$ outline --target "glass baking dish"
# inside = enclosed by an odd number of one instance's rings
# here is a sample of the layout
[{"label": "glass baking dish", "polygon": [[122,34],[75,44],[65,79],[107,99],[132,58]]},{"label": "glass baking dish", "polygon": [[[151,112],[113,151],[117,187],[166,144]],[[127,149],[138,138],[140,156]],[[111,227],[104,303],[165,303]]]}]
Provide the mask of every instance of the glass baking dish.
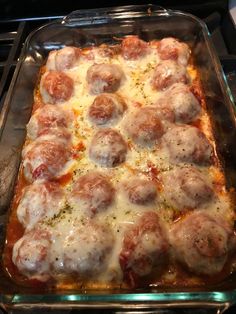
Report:
[{"label": "glass baking dish", "polygon": [[[61,48],[66,45],[81,47],[96,46],[103,43],[112,44],[117,43],[116,38],[134,34],[148,41],[169,36],[176,37],[190,45],[196,65],[199,70],[208,110],[212,122],[218,153],[224,167],[228,188],[236,188],[236,151],[234,147],[236,140],[236,121],[233,101],[217,56],[211,42],[210,35],[205,24],[196,17],[182,12],[166,10],[155,5],[144,5],[88,10],[82,10],[73,12],[61,20],[55,21],[39,28],[30,34],[24,46],[0,116],[0,249],[3,250],[9,209],[21,159],[21,151],[26,135],[26,125],[30,117],[33,103],[33,90],[36,85],[40,68],[44,63],[50,50]],[[44,307],[54,309],[62,308],[93,309],[104,308],[113,310],[118,309],[137,312],[149,309],[152,314],[154,309],[163,313],[171,312],[180,307],[189,308],[191,313],[196,309],[204,308],[206,312],[219,313],[236,302],[236,273],[227,278],[219,284],[195,288],[177,287],[155,287],[143,290],[73,291],[46,291],[39,287],[33,289],[20,286],[13,282],[1,266],[0,273],[0,303],[2,308],[8,311],[14,309],[27,309],[31,310]]]}]

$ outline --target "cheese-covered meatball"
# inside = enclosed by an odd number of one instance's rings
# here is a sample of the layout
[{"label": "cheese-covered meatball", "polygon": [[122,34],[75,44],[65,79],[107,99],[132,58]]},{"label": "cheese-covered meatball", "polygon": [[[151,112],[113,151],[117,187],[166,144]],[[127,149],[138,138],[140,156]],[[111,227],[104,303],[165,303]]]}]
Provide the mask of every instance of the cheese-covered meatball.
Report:
[{"label": "cheese-covered meatball", "polygon": [[63,48],[58,50],[54,50],[49,53],[48,59],[46,65],[46,69],[48,70],[52,70],[63,71],[68,70],[74,67],[76,64],[80,56],[81,52],[79,48],[73,47],[65,47]]},{"label": "cheese-covered meatball", "polygon": [[115,92],[119,89],[121,82],[121,81],[124,76],[124,74],[120,66],[115,64],[108,64],[102,63],[104,64],[95,64],[90,67],[87,72],[87,77],[86,77],[90,93],[97,95],[106,92],[111,93]]},{"label": "cheese-covered meatball", "polygon": [[13,251],[12,260],[20,272],[26,276],[31,279],[36,279],[40,281],[45,281],[49,279],[50,268],[49,257],[51,241],[50,238],[50,233],[46,230],[40,229],[34,229],[27,233],[14,244]]},{"label": "cheese-covered meatball", "polygon": [[190,90],[188,86],[182,83],[176,83],[171,86],[157,102],[154,106],[163,110],[165,108],[171,110],[174,114],[174,121],[181,123],[189,123],[195,120],[199,115],[201,111],[201,106],[198,100]]},{"label": "cheese-covered meatball", "polygon": [[112,129],[107,128],[99,131],[95,134],[91,142],[89,150],[89,155],[92,160],[98,164],[105,167],[114,167],[120,164],[125,161],[126,157],[127,149],[127,145],[120,133]]},{"label": "cheese-covered meatball", "polygon": [[104,93],[97,96],[96,97],[93,102],[89,107],[88,116],[91,122],[96,125],[113,124],[117,122],[122,116],[127,107],[125,102],[124,102],[123,98],[115,94],[112,94]]},{"label": "cheese-covered meatball", "polygon": [[108,226],[91,222],[85,222],[82,224],[67,224],[55,237],[51,252],[51,261],[54,269],[62,273],[66,273],[77,274],[81,278],[89,279],[100,274],[100,273],[106,269],[110,255],[114,246],[114,240],[112,232]]},{"label": "cheese-covered meatball", "polygon": [[65,111],[57,106],[51,105],[46,105],[36,110],[34,114],[32,115],[30,120],[27,126],[27,135],[31,140],[35,140],[39,136],[53,133],[56,134],[57,130],[59,134],[59,129],[64,131],[64,135],[67,139],[69,136],[64,128],[67,128],[71,122],[72,118],[72,114],[67,111]]},{"label": "cheese-covered meatball", "polygon": [[58,214],[63,205],[64,201],[64,193],[62,188],[57,183],[49,182],[50,181],[42,182],[37,182],[36,182],[26,187],[23,192],[20,202],[17,209],[17,216],[19,220],[26,229],[31,229],[40,221],[45,218],[49,219]]},{"label": "cheese-covered meatball", "polygon": [[138,36],[132,35],[130,36],[128,36],[122,40],[121,47],[121,53],[124,59],[132,60],[136,60],[141,57],[146,55],[148,50],[148,43],[138,38]]},{"label": "cheese-covered meatball", "polygon": [[211,162],[211,158],[213,154],[213,150],[211,145],[206,137],[198,128],[191,126],[176,126],[169,130],[163,137],[163,142],[167,149],[169,154],[170,161],[176,163],[182,162],[185,163],[208,164]]},{"label": "cheese-covered meatball", "polygon": [[124,274],[124,280],[133,286],[138,285],[139,279],[142,278],[142,282],[144,282],[145,277],[153,275],[159,275],[167,261],[168,249],[168,242],[166,238],[165,232],[156,213],[152,212],[145,212],[136,223],[128,228],[124,235],[123,246],[120,255],[120,264]]},{"label": "cheese-covered meatball", "polygon": [[169,121],[170,122],[173,123],[175,120],[175,116],[173,111],[170,107],[165,105],[167,103],[165,102],[164,101],[164,105],[159,105],[159,102],[158,102],[153,105],[155,109],[156,114],[160,119],[163,125],[165,131],[170,125]]},{"label": "cheese-covered meatball", "polygon": [[190,167],[179,168],[166,172],[162,176],[162,180],[164,187],[164,193],[166,201],[169,205],[182,211],[196,208],[199,206],[203,205],[211,200],[214,194],[211,185],[207,180],[201,173],[200,171],[193,167],[189,166]]},{"label": "cheese-covered meatball", "polygon": [[185,66],[187,65],[190,55],[190,51],[188,45],[174,38],[169,37],[161,40],[158,45],[158,51],[159,55],[162,60],[170,60],[168,59],[179,61],[177,62]]},{"label": "cheese-covered meatball", "polygon": [[58,71],[49,71],[45,73],[44,73],[41,79],[40,84],[40,92],[42,96],[42,98],[45,103],[54,104],[67,101],[70,99],[73,93],[74,89],[74,82],[69,76],[62,72]]},{"label": "cheese-covered meatball", "polygon": [[157,195],[157,188],[155,183],[147,179],[142,178],[138,178],[134,177],[136,178],[132,178],[126,182],[123,183],[123,186],[128,198],[130,202],[139,205],[146,205],[154,201]]},{"label": "cheese-covered meatball", "polygon": [[159,139],[160,139],[164,132],[163,126],[157,111],[154,107],[143,107],[134,111],[129,114],[126,118],[125,128],[129,137],[137,144],[144,146],[151,146],[157,143]]},{"label": "cheese-covered meatball", "polygon": [[82,176],[73,184],[72,195],[71,194],[72,201],[79,210],[84,210],[87,215],[91,216],[102,211],[106,210],[113,201],[114,197],[114,189],[108,178],[104,175],[98,172],[91,172]]},{"label": "cheese-covered meatball", "polygon": [[159,90],[163,90],[178,82],[186,83],[187,81],[187,77],[186,68],[180,64],[172,60],[164,60],[158,64],[154,70],[154,73],[152,79],[152,85],[154,89]]},{"label": "cheese-covered meatball", "polygon": [[176,259],[190,270],[198,274],[213,275],[221,272],[227,260],[231,247],[231,243],[233,236],[233,232],[226,222],[221,218],[214,218],[204,213],[197,212],[189,214],[174,224],[171,229],[170,234],[171,243],[175,254]]},{"label": "cheese-covered meatball", "polygon": [[46,179],[50,180],[58,176],[69,158],[70,154],[70,147],[63,142],[59,140],[55,137],[46,138],[42,137],[43,138],[39,138],[24,148],[23,153],[23,165],[24,175],[28,182],[32,182],[38,179]]},{"label": "cheese-covered meatball", "polygon": [[102,44],[98,47],[93,47],[93,50],[95,50],[95,55],[96,53],[103,58],[113,58],[120,53],[121,49],[120,45],[119,44],[111,46],[110,46],[106,44]]},{"label": "cheese-covered meatball", "polygon": [[67,146],[71,139],[71,134],[67,128],[61,127],[57,127],[59,128],[50,128],[46,130],[46,129],[39,135],[41,136],[37,138],[37,140],[44,139],[49,139],[53,141],[60,142],[64,143],[65,146]]}]

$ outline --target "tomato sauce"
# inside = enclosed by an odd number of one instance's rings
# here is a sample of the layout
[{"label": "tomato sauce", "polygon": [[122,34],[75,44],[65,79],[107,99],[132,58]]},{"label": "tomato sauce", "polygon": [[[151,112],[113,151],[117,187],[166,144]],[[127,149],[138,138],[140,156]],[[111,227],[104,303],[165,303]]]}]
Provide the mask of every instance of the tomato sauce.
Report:
[{"label": "tomato sauce", "polygon": [[[10,216],[8,223],[6,235],[6,239],[3,257],[3,263],[6,271],[10,278],[20,284],[28,286],[38,287],[40,288],[46,285],[53,285],[59,288],[71,289],[74,288],[82,288],[84,284],[83,280],[79,282],[72,277],[66,277],[56,284],[52,279],[46,283],[42,283],[36,280],[31,280],[20,274],[17,268],[12,261],[12,252],[14,244],[24,235],[24,229],[17,217],[17,209],[23,190],[28,185],[21,167],[19,174],[14,197],[11,205]],[[216,276],[199,276],[192,274],[189,270],[185,269],[179,264],[173,264],[167,269],[165,269],[164,273],[160,278],[159,274],[150,276],[138,282],[139,285],[143,287],[147,281],[147,286],[155,287],[156,286],[167,287],[180,286],[182,287],[212,285],[222,280],[230,275],[232,260],[229,258],[222,272]],[[201,87],[200,80],[197,76],[192,85],[192,91],[200,102],[203,109],[206,109],[206,104]],[[160,191],[162,187],[158,179],[159,171],[157,167],[151,161],[147,161],[147,167],[148,171],[145,174],[149,176],[151,180],[156,181]],[[35,90],[34,98],[35,100],[32,113],[44,104],[38,86]],[[82,141],[72,148],[72,157],[76,159],[80,158],[81,153],[85,150],[85,146]],[[69,172],[53,180],[63,186],[67,184],[71,181],[73,173]],[[115,287],[120,288],[115,284],[105,284],[85,283],[86,289],[92,288],[99,289],[106,288],[111,289]],[[221,193],[225,183],[223,178],[218,174],[214,179],[214,187],[217,193]],[[82,51],[83,57],[91,60],[94,58],[92,49],[89,48]],[[201,119],[198,119],[190,124],[202,130]],[[178,220],[183,218],[185,214],[174,213],[174,219]],[[124,166],[128,168],[129,172],[135,174],[137,171],[126,164]],[[141,104],[137,102],[133,102],[132,106],[140,108]],[[40,71],[39,79],[46,70],[43,66]],[[132,142],[128,143],[130,150],[132,147]],[[122,284],[123,289],[128,287],[124,284]],[[169,281],[167,274],[171,275]],[[78,111],[73,113],[78,116]],[[214,158],[219,162],[217,157]]]},{"label": "tomato sauce", "polygon": [[18,282],[24,282],[28,280],[23,276],[20,273],[12,261],[12,252],[14,244],[23,236],[24,232],[24,228],[18,220],[17,215],[17,208],[19,204],[23,189],[27,186],[27,182],[24,177],[22,167],[19,172],[18,181],[15,189],[15,193],[14,198],[11,205],[10,217],[8,223],[6,235],[6,239],[4,251],[3,256],[3,263],[6,271],[10,277]]}]

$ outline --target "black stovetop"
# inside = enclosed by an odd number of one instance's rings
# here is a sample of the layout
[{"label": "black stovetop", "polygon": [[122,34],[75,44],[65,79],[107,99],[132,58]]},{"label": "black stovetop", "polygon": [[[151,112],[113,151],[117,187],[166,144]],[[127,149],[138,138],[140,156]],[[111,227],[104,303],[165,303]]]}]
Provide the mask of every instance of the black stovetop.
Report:
[{"label": "black stovetop", "polygon": [[[30,32],[34,29],[48,22],[61,17],[76,9],[92,8],[94,5],[92,1],[87,0],[82,3],[75,4],[72,0],[67,0],[63,2],[56,0],[49,1],[47,0],[24,0],[18,1],[0,0],[1,7],[0,14],[0,111],[4,109],[4,102],[15,68],[23,43]],[[182,0],[178,2],[169,0],[171,1],[158,1],[157,5],[161,5],[167,8],[182,10],[196,15],[204,20],[207,24],[227,79],[230,89],[236,101],[236,30],[235,30],[227,9],[227,1],[210,1],[195,0],[191,1],[191,5],[187,3],[181,5]],[[110,6],[112,2],[97,0],[96,7],[101,7]],[[82,313],[100,314],[107,313],[115,313],[115,312],[102,310],[96,311],[83,311]],[[71,313],[76,313],[75,309],[71,311],[58,310],[54,313],[62,314]],[[111,5],[122,5],[127,4],[127,1],[113,1]],[[231,314],[236,313],[236,307],[233,307],[224,313]],[[51,313],[53,310],[41,310],[36,313]],[[184,310],[176,310],[173,314],[188,313]],[[129,1],[129,4],[137,4],[137,1]],[[25,313],[24,311],[14,311],[14,313]],[[168,313],[166,312],[158,311],[155,313]],[[200,310],[198,313],[206,313]],[[29,309],[28,313],[32,313]]]}]

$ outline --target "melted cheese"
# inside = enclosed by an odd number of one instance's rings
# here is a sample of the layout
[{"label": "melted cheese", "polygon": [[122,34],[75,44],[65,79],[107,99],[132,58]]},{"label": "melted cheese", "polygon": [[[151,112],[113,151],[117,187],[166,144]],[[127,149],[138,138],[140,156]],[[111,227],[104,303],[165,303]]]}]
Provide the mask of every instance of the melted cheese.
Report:
[{"label": "melted cheese", "polygon": [[[71,193],[73,183],[82,175],[94,170],[99,170],[108,176],[116,190],[115,199],[110,207],[103,212],[97,214],[93,219],[97,222],[110,227],[114,235],[114,244],[105,267],[99,269],[99,273],[94,281],[109,283],[113,282],[122,283],[123,277],[119,262],[119,254],[121,250],[124,232],[129,226],[134,224],[145,211],[153,210],[158,212],[162,222],[168,230],[174,218],[175,209],[165,203],[163,191],[158,191],[158,196],[155,202],[145,206],[132,204],[120,187],[122,181],[128,180],[133,175],[144,177],[150,173],[148,163],[154,164],[159,173],[184,165],[172,165],[169,160],[168,153],[163,145],[158,145],[151,147],[142,148],[131,142],[126,133],[124,127],[127,122],[126,116],[138,106],[154,105],[158,98],[163,96],[163,92],[154,91],[150,83],[155,67],[160,61],[157,50],[153,48],[149,54],[137,60],[124,60],[120,54],[112,58],[104,57],[94,48],[94,61],[86,58],[79,59],[73,68],[64,72],[73,79],[75,86],[73,95],[69,101],[57,105],[66,110],[72,110],[76,117],[73,125],[70,129],[72,136],[72,146],[77,147],[82,142],[85,149],[78,152],[76,159],[70,160],[59,173],[58,177],[69,172],[73,172],[72,178],[64,187],[67,194]],[[120,65],[125,74],[118,92],[124,99],[128,108],[123,117],[112,127],[121,133],[125,140],[130,144],[125,162],[114,168],[102,168],[89,158],[89,149],[91,141],[94,135],[100,128],[91,124],[88,118],[88,109],[96,96],[89,94],[86,78],[88,68],[95,63],[107,63]],[[50,217],[40,223],[53,232],[53,236],[51,254],[51,258],[55,263],[57,270],[63,267],[62,257],[63,253],[61,249],[66,243],[68,236],[74,233],[74,225],[81,225],[89,217],[71,202],[68,196],[67,204],[56,217]],[[215,215],[221,214],[232,223],[233,211],[230,202],[230,197],[223,186],[220,193],[209,203],[203,206],[198,210],[208,211]],[[210,123],[207,113],[203,110],[200,117],[201,128],[213,146],[214,144]],[[217,172],[222,173],[217,166],[203,167],[198,167],[212,182]],[[187,70],[192,82],[197,76],[196,70],[192,66],[188,66]],[[166,282],[171,282],[175,276],[172,277],[166,272]],[[52,275],[60,279],[60,272]],[[85,254],[80,247],[78,254]],[[84,248],[88,253],[90,248]]]}]

